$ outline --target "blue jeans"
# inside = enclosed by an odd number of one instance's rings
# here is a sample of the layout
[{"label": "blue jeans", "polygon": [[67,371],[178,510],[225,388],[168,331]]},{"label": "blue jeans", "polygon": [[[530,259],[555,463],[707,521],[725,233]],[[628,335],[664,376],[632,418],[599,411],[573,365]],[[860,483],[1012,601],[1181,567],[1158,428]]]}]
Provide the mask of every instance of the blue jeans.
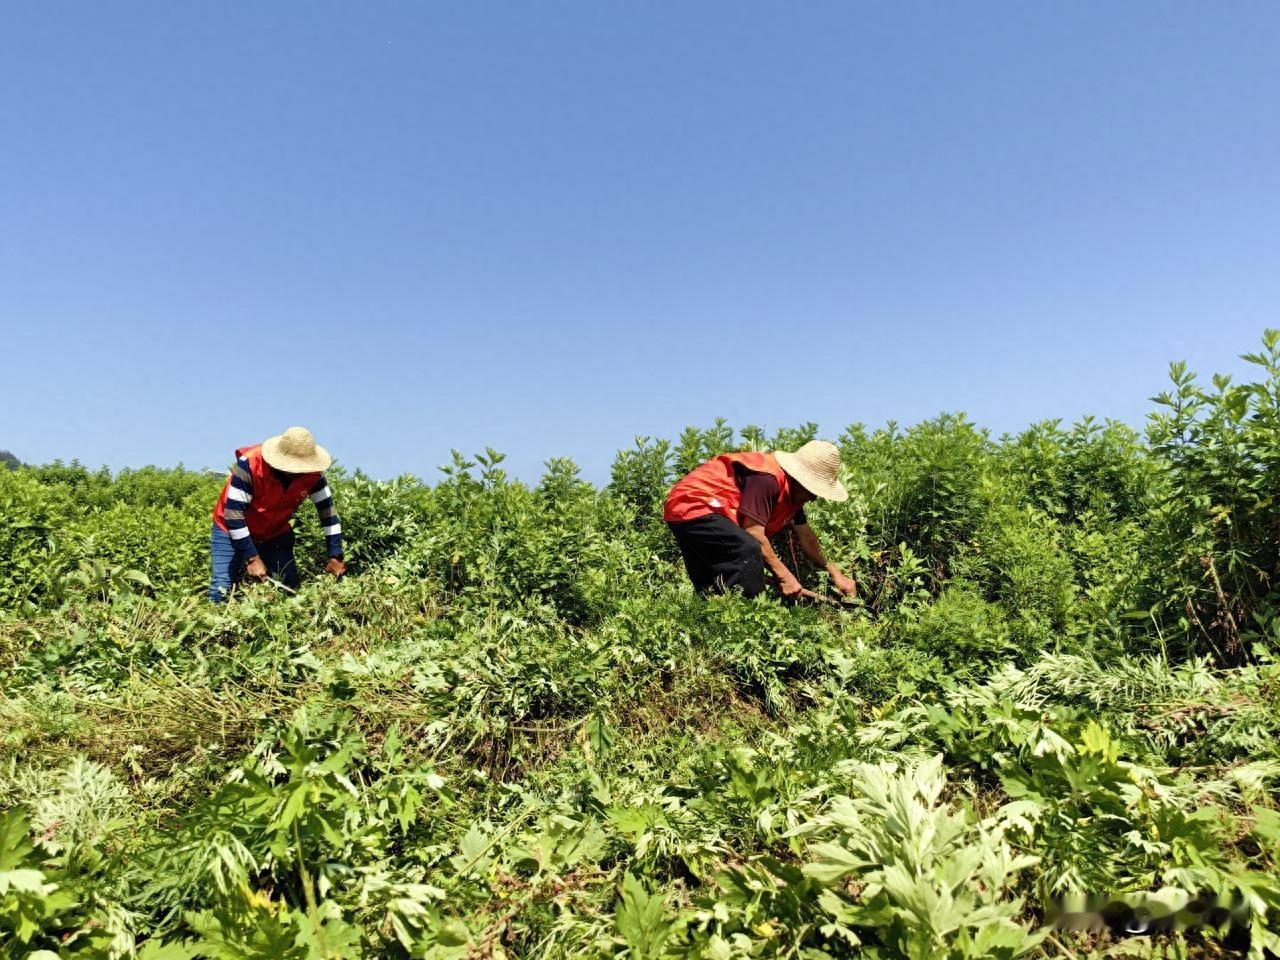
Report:
[{"label": "blue jeans", "polygon": [[[214,523],[211,534],[211,578],[208,593],[209,600],[216,603],[227,600],[233,586],[242,579],[245,567],[245,557],[237,551],[229,534]],[[255,543],[260,557],[266,566],[269,576],[295,590],[300,583],[294,556],[295,534],[290,530],[274,539]]]}]

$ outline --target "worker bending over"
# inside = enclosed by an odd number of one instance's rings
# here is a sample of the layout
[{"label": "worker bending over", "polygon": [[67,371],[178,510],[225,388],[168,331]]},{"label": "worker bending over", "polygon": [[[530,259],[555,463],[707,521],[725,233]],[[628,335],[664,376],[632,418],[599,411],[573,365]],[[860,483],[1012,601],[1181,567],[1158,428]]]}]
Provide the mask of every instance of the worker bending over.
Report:
[{"label": "worker bending over", "polygon": [[803,591],[798,580],[773,551],[770,539],[791,524],[804,553],[817,565],[826,569],[837,589],[850,596],[856,593],[855,581],[826,559],[816,536],[808,524],[803,507],[817,498],[843,503],[849,496],[838,480],[840,461],[838,449],[827,441],[809,441],[796,452],[729,452],[705,462],[676,483],[667,497],[664,516],[680,548],[690,579],[700,593],[738,588],[749,598],[764,591],[766,565],[772,573],[783,596],[793,598]]},{"label": "worker bending over", "polygon": [[289,520],[307,497],[315,503],[326,540],[328,559],[325,570],[337,577],[345,573],[340,523],[324,473],[333,460],[326,450],[316,444],[309,430],[295,426],[259,445],[236,449],[236,460],[214,509],[211,539],[212,569],[208,594],[211,602],[225,601],[233,585],[245,575],[258,580],[271,578],[294,590],[300,582],[294,556],[294,534]]}]

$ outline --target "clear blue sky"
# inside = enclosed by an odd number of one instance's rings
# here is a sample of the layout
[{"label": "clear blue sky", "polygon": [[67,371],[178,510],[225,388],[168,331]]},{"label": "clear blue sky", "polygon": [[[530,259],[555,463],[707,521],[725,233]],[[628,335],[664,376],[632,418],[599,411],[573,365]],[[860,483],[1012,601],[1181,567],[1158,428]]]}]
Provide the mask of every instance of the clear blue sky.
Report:
[{"label": "clear blue sky", "polygon": [[346,464],[383,477],[407,471],[430,477],[452,449],[502,448],[516,474],[533,478],[548,455],[573,456],[595,480],[635,434],[668,435],[719,416],[774,427],[814,419],[832,436],[850,422],[912,421],[956,409],[999,431],[1091,411],[1140,423],[1171,359],[1185,358],[1203,373],[1241,370],[1237,360],[1280,315],[1280,3],[1192,3],[328,3],[37,3],[0,11],[0,328],[5,346],[0,445],[31,461],[78,457],[89,464],[225,466],[233,448],[302,422]]}]

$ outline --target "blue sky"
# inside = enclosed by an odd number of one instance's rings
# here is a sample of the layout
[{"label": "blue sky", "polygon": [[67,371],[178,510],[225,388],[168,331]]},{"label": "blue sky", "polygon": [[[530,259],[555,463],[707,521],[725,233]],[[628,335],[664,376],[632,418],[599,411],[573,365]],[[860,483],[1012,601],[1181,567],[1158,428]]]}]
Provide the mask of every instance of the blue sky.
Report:
[{"label": "blue sky", "polygon": [[1277,3],[342,3],[8,4],[0,15],[0,320],[6,346],[0,444],[30,461],[77,457],[90,464],[224,466],[233,448],[303,422],[345,463],[379,476],[433,473],[453,449],[502,448],[515,474],[535,478],[545,457],[571,456],[596,480],[635,434],[668,435],[719,416],[774,427],[815,419],[832,436],[850,422],[910,421],[958,409],[997,431],[1090,412],[1140,423],[1173,358],[1203,371],[1236,371],[1265,326],[1280,326],[1280,21]]}]

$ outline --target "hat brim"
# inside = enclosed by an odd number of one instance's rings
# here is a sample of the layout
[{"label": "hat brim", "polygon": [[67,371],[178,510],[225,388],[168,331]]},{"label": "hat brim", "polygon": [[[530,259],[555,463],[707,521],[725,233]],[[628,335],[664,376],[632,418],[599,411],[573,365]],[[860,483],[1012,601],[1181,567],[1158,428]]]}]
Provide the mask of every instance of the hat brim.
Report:
[{"label": "hat brim", "polygon": [[839,481],[827,481],[815,474],[799,461],[793,452],[776,451],[774,455],[780,465],[788,475],[797,481],[807,490],[822,499],[834,502],[844,502],[848,500],[848,492]]},{"label": "hat brim", "polygon": [[280,446],[283,436],[278,435],[265,440],[262,445],[262,456],[271,467],[290,473],[319,473],[328,469],[332,462],[332,458],[327,450],[317,444],[314,453],[311,457],[300,457],[286,454],[281,451]]}]

